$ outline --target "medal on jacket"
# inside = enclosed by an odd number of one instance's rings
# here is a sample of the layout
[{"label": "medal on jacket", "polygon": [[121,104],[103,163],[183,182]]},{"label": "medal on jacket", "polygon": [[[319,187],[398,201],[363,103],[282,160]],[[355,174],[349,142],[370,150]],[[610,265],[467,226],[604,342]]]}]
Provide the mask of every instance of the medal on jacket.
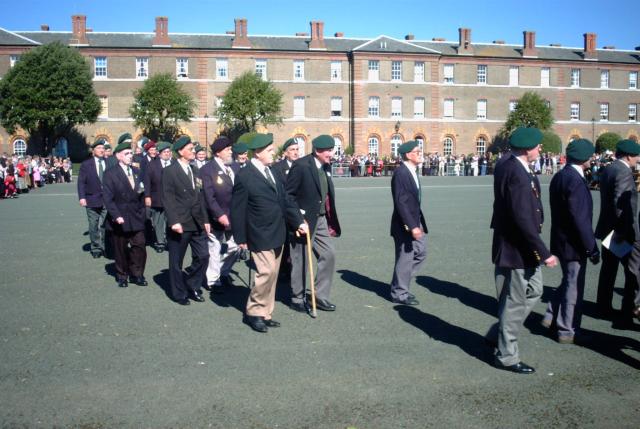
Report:
[{"label": "medal on jacket", "polygon": [[222,185],[223,183],[223,181],[221,177],[219,176],[218,175],[216,182],[218,185]]}]

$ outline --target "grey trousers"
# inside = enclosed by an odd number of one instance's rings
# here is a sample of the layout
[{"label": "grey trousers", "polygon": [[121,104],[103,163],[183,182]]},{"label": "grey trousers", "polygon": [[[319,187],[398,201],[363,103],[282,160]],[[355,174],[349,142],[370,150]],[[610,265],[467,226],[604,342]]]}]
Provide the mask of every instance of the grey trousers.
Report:
[{"label": "grey trousers", "polygon": [[504,366],[516,365],[520,361],[517,337],[527,317],[542,295],[543,287],[541,268],[509,269],[511,268],[495,267],[495,281],[498,300],[498,339],[495,357]]},{"label": "grey trousers", "polygon": [[406,300],[409,292],[409,285],[411,281],[417,274],[420,268],[426,259],[427,253],[427,237],[424,233],[420,240],[407,239],[403,240],[397,237],[393,237],[395,246],[395,263],[391,287],[391,298],[394,300]]},{"label": "grey trousers", "polygon": [[[316,298],[322,300],[328,300],[331,289],[333,276],[335,269],[335,251],[328,228],[326,217],[322,216],[318,218],[315,232],[311,239],[312,250],[317,260],[317,267],[315,273],[315,284]],[[291,275],[292,303],[302,303],[305,299],[306,281],[308,267],[306,244],[290,242],[290,254],[292,266]]]},{"label": "grey trousers", "polygon": [[163,207],[150,207],[150,215],[154,231],[155,237],[155,245],[160,246],[167,247],[166,224],[166,215]]},{"label": "grey trousers", "polygon": [[553,297],[548,304],[544,320],[551,324],[555,319],[559,337],[573,337],[580,326],[582,313],[582,305],[585,282],[586,267],[587,263],[586,258],[579,261],[568,261],[560,260],[563,275],[561,284],[555,292]]},{"label": "grey trousers", "polygon": [[93,254],[105,252],[105,220],[107,213],[106,208],[94,208],[86,207],[86,211],[88,220],[88,228],[90,240],[90,252]]}]

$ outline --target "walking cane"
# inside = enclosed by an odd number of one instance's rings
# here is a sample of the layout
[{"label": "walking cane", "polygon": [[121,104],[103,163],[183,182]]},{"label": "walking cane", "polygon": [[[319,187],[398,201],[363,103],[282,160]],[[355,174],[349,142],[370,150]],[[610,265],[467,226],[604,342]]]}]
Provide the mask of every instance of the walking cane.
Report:
[{"label": "walking cane", "polygon": [[308,265],[310,277],[311,298],[312,306],[310,317],[317,318],[316,307],[315,286],[315,282],[313,270],[312,253],[310,231],[306,235]]}]

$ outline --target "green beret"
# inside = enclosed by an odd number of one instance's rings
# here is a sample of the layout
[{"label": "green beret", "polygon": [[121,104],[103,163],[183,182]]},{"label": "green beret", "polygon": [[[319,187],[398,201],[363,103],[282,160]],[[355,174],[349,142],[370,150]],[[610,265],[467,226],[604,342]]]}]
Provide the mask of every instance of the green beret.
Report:
[{"label": "green beret", "polygon": [[589,160],[595,151],[595,147],[589,140],[585,139],[576,139],[569,143],[566,149],[566,153],[567,157],[571,159],[576,161],[583,162]]},{"label": "green beret", "polygon": [[173,152],[177,152],[183,148],[188,144],[192,142],[189,136],[184,135],[175,140],[173,144]]},{"label": "green beret", "polygon": [[286,140],[282,147],[283,151],[285,151],[292,145],[297,145],[297,143],[295,139],[293,138],[289,138],[291,139]]},{"label": "green beret", "polygon": [[542,142],[543,136],[542,132],[536,128],[531,128],[519,127],[512,133],[510,139],[509,143],[512,148],[519,149],[533,149]]},{"label": "green beret", "polygon": [[114,154],[127,149],[131,149],[131,143],[129,142],[122,142],[124,143],[119,143],[114,150]]},{"label": "green beret", "polygon": [[273,143],[273,134],[270,133],[266,134],[256,134],[251,141],[249,148],[255,150],[261,149]]},{"label": "green beret", "polygon": [[140,147],[144,147],[149,141],[150,140],[146,137],[144,135],[143,138],[142,136],[138,142],[138,146]]},{"label": "green beret", "polygon": [[238,142],[232,146],[232,151],[237,154],[243,154],[248,152],[248,146],[246,143],[242,142]]},{"label": "green beret", "polygon": [[103,145],[103,147],[106,143],[107,142],[103,139],[105,138],[99,138],[95,140],[95,141],[91,146],[92,149],[100,145]]},{"label": "green beret", "polygon": [[616,146],[616,153],[622,153],[628,155],[635,156],[640,155],[640,145],[634,141],[630,139],[625,139],[619,141]]},{"label": "green beret", "polygon": [[119,145],[123,143],[132,143],[132,137],[130,133],[124,133],[118,138],[117,145]]},{"label": "green beret", "polygon": [[326,135],[320,135],[312,140],[312,144],[313,148],[318,149],[333,149],[335,146],[335,141],[332,136]]},{"label": "green beret", "polygon": [[167,149],[171,149],[171,143],[165,141],[161,141],[159,142],[158,142],[157,146],[156,146],[159,153]]},{"label": "green beret", "polygon": [[104,146],[105,150],[111,150],[112,148],[110,144],[109,143],[105,143]]},{"label": "green beret", "polygon": [[398,149],[398,153],[402,155],[406,154],[410,152],[415,148],[418,146],[418,142],[413,140],[409,141],[408,141],[401,145]]},{"label": "green beret", "polygon": [[195,144],[195,152],[197,153],[201,151],[206,151],[206,149],[197,142]]},{"label": "green beret", "polygon": [[241,143],[246,143],[248,146],[253,138],[257,133],[253,132],[248,132],[243,134],[237,139],[236,143],[240,142]]}]

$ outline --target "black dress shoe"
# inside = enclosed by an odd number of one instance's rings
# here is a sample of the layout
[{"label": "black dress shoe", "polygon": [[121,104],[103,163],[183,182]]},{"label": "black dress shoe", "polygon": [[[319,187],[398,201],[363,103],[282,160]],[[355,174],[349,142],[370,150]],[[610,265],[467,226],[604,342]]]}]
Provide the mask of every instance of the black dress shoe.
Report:
[{"label": "black dress shoe", "polygon": [[206,290],[210,292],[212,291],[212,286],[211,286],[207,284],[203,284],[202,288],[203,287]]},{"label": "black dress shoe", "polygon": [[194,301],[201,302],[205,302],[205,300],[200,293],[193,291],[191,294],[191,299]]},{"label": "black dress shoe", "polygon": [[251,316],[245,316],[243,320],[243,322],[247,324],[254,330],[261,333],[265,333],[268,332],[268,328],[264,321],[261,317]]},{"label": "black dress shoe", "polygon": [[328,301],[326,300],[321,300],[317,299],[316,302],[316,308],[325,311],[334,311],[336,310],[336,306]]},{"label": "black dress shoe", "polygon": [[137,277],[135,276],[130,276],[130,281],[135,284],[139,286],[147,286],[148,284],[148,283],[144,277],[144,276]]},{"label": "black dress shoe", "polygon": [[407,296],[407,298],[400,300],[402,299],[393,299],[392,302],[396,304],[414,306],[419,305],[419,301],[417,299]]},{"label": "black dress shoe", "polygon": [[500,362],[496,360],[495,363],[496,368],[516,373],[521,374],[531,374],[535,373],[535,369],[522,362],[520,362],[514,365],[510,365],[506,366],[501,364]]},{"label": "black dress shoe", "polygon": [[177,303],[184,306],[189,305],[190,305],[190,302],[188,298],[182,298],[184,299],[176,300],[176,304]]},{"label": "black dress shoe", "polygon": [[304,302],[298,302],[300,303],[294,302],[293,301],[290,305],[290,308],[295,311],[303,313],[307,313],[308,311],[308,309]]},{"label": "black dress shoe", "polygon": [[119,287],[124,288],[128,287],[128,283],[126,279],[121,279],[117,281]]},{"label": "black dress shoe", "polygon": [[274,328],[279,327],[281,326],[280,322],[278,322],[272,319],[268,319],[267,321],[265,318],[264,323],[267,327],[272,327]]}]

